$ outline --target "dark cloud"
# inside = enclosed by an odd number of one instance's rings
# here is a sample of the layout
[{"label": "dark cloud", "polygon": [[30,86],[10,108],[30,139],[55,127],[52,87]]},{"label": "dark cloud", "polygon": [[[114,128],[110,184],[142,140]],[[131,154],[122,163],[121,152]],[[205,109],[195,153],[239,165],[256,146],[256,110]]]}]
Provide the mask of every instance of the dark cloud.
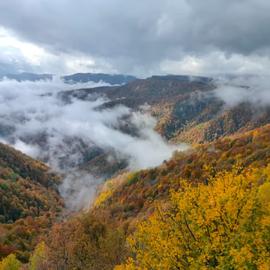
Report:
[{"label": "dark cloud", "polygon": [[0,2],[0,24],[15,31],[20,36],[30,41],[45,46],[56,53],[60,52],[73,53],[81,53],[107,62],[117,69],[124,71],[134,71],[135,65],[138,69],[157,70],[157,66],[164,60],[180,59],[188,54],[198,57],[213,51],[219,51],[227,55],[236,54],[249,56],[259,54],[267,57],[270,43],[269,13],[270,9],[270,1],[266,0],[170,0],[141,0],[137,1],[115,0],[108,1],[102,0],[79,0],[75,1],[67,0],[11,0]]}]

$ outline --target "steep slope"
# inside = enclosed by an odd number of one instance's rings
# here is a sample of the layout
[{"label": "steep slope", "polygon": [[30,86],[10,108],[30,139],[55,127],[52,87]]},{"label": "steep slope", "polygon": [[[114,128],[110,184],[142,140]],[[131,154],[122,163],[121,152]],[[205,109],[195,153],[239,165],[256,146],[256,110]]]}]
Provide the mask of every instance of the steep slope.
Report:
[{"label": "steep slope", "polygon": [[138,219],[142,219],[150,214],[158,201],[167,200],[170,190],[174,189],[178,191],[181,177],[192,182],[200,182],[207,183],[209,176],[214,176],[219,172],[225,170],[231,170],[234,166],[238,166],[239,171],[244,170],[250,167],[262,168],[270,163],[270,125],[265,126],[243,134],[224,138],[209,144],[205,144],[181,153],[175,153],[174,157],[170,160],[165,162],[160,167],[120,176],[106,183],[96,201],[96,205],[93,211],[100,212],[102,208],[107,216],[114,220],[118,220],[121,223],[125,222],[132,223]]},{"label": "steep slope", "polygon": [[39,161],[34,160],[18,151],[4,144],[0,144],[0,257],[4,256],[12,251],[16,251],[19,257],[22,261],[27,260],[29,253],[34,246],[37,240],[37,236],[48,229],[54,218],[61,210],[63,206],[62,200],[56,190],[57,185],[60,183],[60,179],[54,174],[50,172],[48,167]]}]

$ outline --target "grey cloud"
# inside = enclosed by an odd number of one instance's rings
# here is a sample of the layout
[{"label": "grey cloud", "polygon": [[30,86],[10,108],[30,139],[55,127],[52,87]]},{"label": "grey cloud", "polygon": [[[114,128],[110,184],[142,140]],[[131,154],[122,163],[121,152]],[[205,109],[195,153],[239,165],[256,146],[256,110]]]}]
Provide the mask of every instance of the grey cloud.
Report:
[{"label": "grey cloud", "polygon": [[12,29],[22,37],[47,47],[56,52],[78,52],[98,58],[106,60],[119,70],[128,71],[134,71],[134,66],[148,70],[155,70],[157,65],[164,59],[180,59],[184,54],[203,55],[214,49],[223,51],[227,53],[235,53],[247,55],[260,53],[268,55],[270,41],[269,16],[270,4],[269,0],[241,0],[237,1],[229,0],[208,0],[204,1],[196,0],[157,0],[135,1],[115,0],[111,1],[97,0],[88,1],[84,0],[73,1],[61,0],[56,1],[12,0],[0,2],[0,24]]},{"label": "grey cloud", "polygon": [[261,50],[265,48],[269,48],[270,42],[269,32],[270,32],[268,25],[270,21],[269,15],[270,6],[270,2],[266,0],[241,0],[237,1],[231,0],[223,0],[219,1],[211,0],[202,1],[190,0],[192,8],[192,16],[194,19],[192,28],[195,39],[198,43],[193,42],[193,44],[214,46],[222,50],[236,53],[247,54]]}]

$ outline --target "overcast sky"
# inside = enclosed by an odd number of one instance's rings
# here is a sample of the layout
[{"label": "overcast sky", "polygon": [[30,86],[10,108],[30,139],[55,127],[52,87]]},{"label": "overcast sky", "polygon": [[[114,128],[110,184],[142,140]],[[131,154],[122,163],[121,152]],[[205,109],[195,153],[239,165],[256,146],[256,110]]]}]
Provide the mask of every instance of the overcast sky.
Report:
[{"label": "overcast sky", "polygon": [[37,72],[68,73],[88,71],[92,72],[127,73],[142,76],[167,73],[182,74],[244,73],[270,73],[270,0],[75,0],[1,0],[0,5],[0,72],[32,71]]}]

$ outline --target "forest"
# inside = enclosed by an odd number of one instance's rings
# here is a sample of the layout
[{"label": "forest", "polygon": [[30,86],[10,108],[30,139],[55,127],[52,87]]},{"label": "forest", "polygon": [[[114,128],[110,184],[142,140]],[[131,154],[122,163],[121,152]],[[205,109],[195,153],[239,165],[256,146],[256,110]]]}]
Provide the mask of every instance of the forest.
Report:
[{"label": "forest", "polygon": [[[267,125],[248,132],[231,136],[197,146],[184,152],[176,152],[171,160],[165,161],[160,167],[134,172],[125,172],[105,182],[90,210],[74,214],[68,218],[57,218],[61,203],[57,200],[59,209],[54,208],[51,200],[49,205],[38,191],[28,194],[27,202],[32,205],[30,214],[24,212],[23,201],[11,202],[6,209],[11,224],[1,225],[1,245],[0,254],[2,258],[0,269],[29,269],[33,270],[52,269],[178,269],[268,269],[270,262],[269,254],[270,240],[270,126]],[[19,170],[17,179],[6,169],[2,174],[5,193],[12,192],[6,187],[18,185],[21,196],[26,196],[23,191],[24,183]],[[15,192],[16,188],[10,189]]]}]

